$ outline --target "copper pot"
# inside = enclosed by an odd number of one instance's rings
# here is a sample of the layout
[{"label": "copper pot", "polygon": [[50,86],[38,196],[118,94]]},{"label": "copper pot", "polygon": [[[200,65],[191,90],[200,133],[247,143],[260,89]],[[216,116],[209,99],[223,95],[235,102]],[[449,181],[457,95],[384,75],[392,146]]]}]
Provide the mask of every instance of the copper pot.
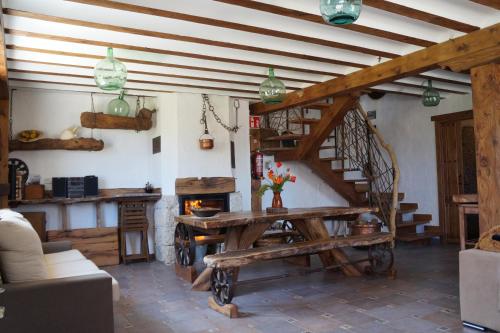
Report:
[{"label": "copper pot", "polygon": [[214,148],[214,140],[210,138],[200,138],[199,141],[200,149],[205,150],[209,150]]},{"label": "copper pot", "polygon": [[380,232],[381,230],[381,224],[379,223],[356,221],[356,222],[352,224],[350,228],[351,230],[351,235],[366,235]]}]

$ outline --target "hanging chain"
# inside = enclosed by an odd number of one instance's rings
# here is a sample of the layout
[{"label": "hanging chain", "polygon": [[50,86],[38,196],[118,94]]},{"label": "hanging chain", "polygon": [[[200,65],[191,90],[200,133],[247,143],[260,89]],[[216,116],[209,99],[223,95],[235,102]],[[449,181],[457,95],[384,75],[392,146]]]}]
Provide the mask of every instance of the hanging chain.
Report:
[{"label": "hanging chain", "polygon": [[94,102],[94,93],[92,92],[90,93],[91,101],[91,111],[93,114],[94,121],[93,123],[93,127],[91,129],[91,138],[93,138],[94,130],[94,129],[96,125],[96,112]]},{"label": "hanging chain", "polygon": [[[219,124],[228,131],[231,132],[237,133],[238,129],[239,131],[239,126],[236,124],[235,126],[231,127],[225,124],[222,120],[215,112],[213,105],[210,103],[209,98],[207,94],[202,94],[203,102],[202,117],[200,122],[205,124],[205,128],[206,126],[206,106],[208,105],[209,110],[213,115],[218,124]],[[238,111],[239,105],[239,100],[235,100],[235,104],[236,112]]]},{"label": "hanging chain", "polygon": [[141,97],[137,96],[136,104],[135,117],[137,117],[140,109],[140,98]]},{"label": "hanging chain", "polygon": [[[203,94],[203,101],[202,112],[202,116],[200,120],[200,122],[205,128],[205,134],[208,134],[207,120],[206,117],[206,103],[205,96],[207,96]],[[208,95],[207,98],[208,100]]]}]

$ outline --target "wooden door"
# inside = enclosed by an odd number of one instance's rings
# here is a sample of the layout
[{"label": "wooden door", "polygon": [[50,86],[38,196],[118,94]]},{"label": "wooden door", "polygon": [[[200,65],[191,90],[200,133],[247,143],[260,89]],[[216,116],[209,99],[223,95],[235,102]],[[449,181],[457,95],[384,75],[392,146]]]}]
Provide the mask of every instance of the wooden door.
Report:
[{"label": "wooden door", "polygon": [[464,172],[463,149],[464,143],[462,137],[463,129],[462,122],[472,118],[472,112],[468,111],[438,116],[431,118],[435,121],[436,135],[437,169],[438,181],[438,191],[440,226],[443,233],[445,242],[452,243],[459,243],[458,213],[458,207],[454,204],[452,198],[454,194],[464,194]]}]

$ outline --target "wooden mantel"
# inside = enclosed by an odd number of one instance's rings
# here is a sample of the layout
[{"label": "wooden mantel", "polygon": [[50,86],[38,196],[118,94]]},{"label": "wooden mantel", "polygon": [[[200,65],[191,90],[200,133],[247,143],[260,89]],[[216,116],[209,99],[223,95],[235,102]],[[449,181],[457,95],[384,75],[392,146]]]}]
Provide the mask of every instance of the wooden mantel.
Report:
[{"label": "wooden mantel", "polygon": [[231,177],[207,177],[199,178],[193,177],[191,178],[177,178],[175,184],[175,193],[178,195],[210,194],[225,193],[230,193],[235,192],[236,187],[235,184],[235,178]]}]

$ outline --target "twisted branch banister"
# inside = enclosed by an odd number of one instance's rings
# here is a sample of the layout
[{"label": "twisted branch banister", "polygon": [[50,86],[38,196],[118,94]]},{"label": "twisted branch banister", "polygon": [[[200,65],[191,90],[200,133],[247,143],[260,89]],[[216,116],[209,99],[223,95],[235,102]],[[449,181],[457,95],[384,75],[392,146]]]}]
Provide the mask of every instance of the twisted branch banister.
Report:
[{"label": "twisted branch banister", "polygon": [[357,107],[364,118],[371,132],[375,135],[378,140],[380,144],[387,152],[391,160],[392,165],[393,169],[393,183],[392,204],[390,213],[389,228],[391,233],[395,238],[396,228],[396,213],[398,204],[399,190],[399,185],[400,171],[396,155],[391,145],[385,142],[382,136],[376,127],[375,128],[369,119],[367,114],[358,102]]}]

